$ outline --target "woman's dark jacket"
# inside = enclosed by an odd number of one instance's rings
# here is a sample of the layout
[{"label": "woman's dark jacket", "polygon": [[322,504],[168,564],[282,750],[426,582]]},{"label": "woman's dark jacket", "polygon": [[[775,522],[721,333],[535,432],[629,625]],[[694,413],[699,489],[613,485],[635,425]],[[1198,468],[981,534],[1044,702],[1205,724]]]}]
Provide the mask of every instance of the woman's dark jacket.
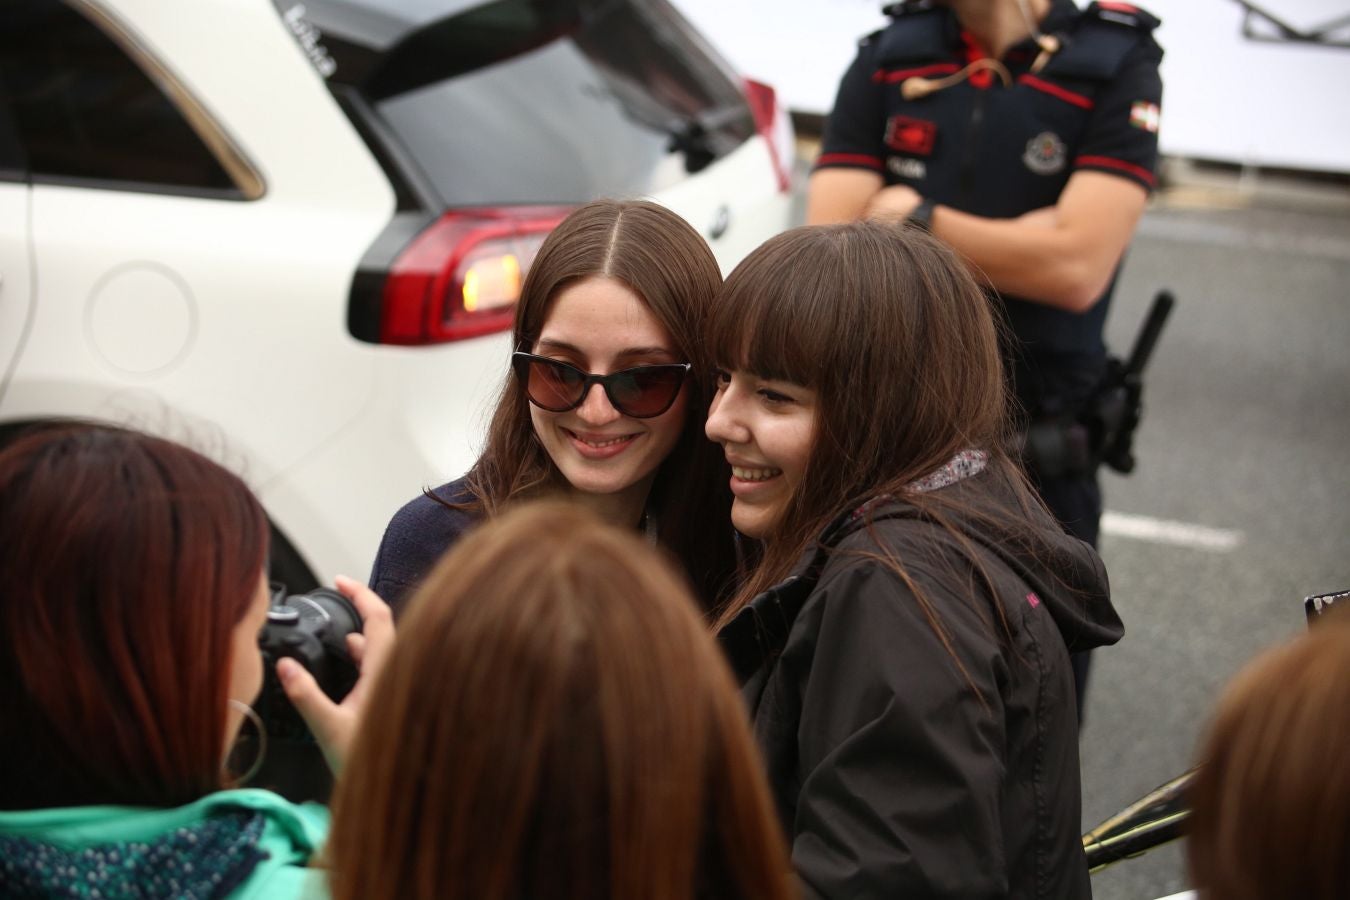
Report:
[{"label": "woman's dark jacket", "polygon": [[[951,520],[973,547],[973,556],[947,531],[906,503],[889,500],[835,521],[786,581],[755,598],[718,636],[741,679],[806,896],[832,898],[1086,898],[1092,896],[1080,838],[1080,780],[1074,688],[1068,652],[1116,642],[1124,630],[1109,600],[1105,568],[1087,544],[1065,535],[1047,515],[1016,513],[1016,530],[1000,535],[958,513]],[[988,511],[1011,507],[1006,477],[991,469],[942,489],[949,497]],[[893,553],[931,603],[946,639],[945,645],[900,577],[869,554]],[[996,597],[989,596],[975,564],[992,579]],[[1008,634],[995,614],[1001,608]]]}]

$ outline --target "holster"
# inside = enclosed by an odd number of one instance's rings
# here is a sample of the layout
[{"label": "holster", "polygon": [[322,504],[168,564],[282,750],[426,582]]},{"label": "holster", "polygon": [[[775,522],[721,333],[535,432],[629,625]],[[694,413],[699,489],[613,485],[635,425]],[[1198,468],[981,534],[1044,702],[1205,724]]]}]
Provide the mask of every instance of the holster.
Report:
[{"label": "holster", "polygon": [[1082,408],[1073,413],[1033,418],[1021,436],[1021,453],[1024,464],[1036,478],[1050,480],[1070,476],[1089,476],[1103,463],[1123,474],[1130,474],[1136,465],[1132,450],[1134,433],[1142,415],[1142,379],[1140,373],[1132,370],[1118,357],[1109,357],[1101,381]]},{"label": "holster", "polygon": [[1091,446],[1089,430],[1082,423],[1071,418],[1056,417],[1031,422],[1021,436],[1021,455],[1026,468],[1039,480],[1053,480],[1069,476],[1091,475],[1099,464]]}]

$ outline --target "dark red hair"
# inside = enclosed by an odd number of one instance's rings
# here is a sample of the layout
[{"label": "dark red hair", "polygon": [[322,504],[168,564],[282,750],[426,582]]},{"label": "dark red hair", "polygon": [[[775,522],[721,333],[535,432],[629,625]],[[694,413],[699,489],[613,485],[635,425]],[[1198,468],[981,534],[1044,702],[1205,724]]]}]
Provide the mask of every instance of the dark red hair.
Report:
[{"label": "dark red hair", "polygon": [[11,809],[110,803],[165,806],[191,801],[221,787],[232,630],[246,613],[265,563],[269,527],[258,501],[239,478],[203,456],[176,443],[128,430],[92,424],[53,424],[25,433],[0,452],[0,706],[0,808]]}]

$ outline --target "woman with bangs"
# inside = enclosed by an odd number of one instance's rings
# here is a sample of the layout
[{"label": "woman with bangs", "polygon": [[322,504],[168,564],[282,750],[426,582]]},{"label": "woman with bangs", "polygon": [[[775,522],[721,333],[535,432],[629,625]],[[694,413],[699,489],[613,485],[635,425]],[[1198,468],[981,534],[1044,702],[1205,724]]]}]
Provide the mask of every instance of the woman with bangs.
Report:
[{"label": "woman with bangs", "polygon": [[450,546],[475,524],[522,500],[554,494],[586,506],[608,523],[640,531],[678,558],[705,609],[711,609],[729,591],[736,566],[734,535],[726,523],[731,500],[721,453],[702,436],[703,413],[712,394],[711,365],[702,337],[722,277],[715,258],[699,234],[678,215],[651,202],[601,200],[577,208],[546,238],[524,281],[516,313],[511,370],[489,428],[485,449],[469,474],[417,496],[396,513],[388,525],[372,570],[370,585],[396,609]]},{"label": "woman with bangs", "polygon": [[1116,641],[1122,633],[1100,560],[1088,545],[1063,533],[1032,493],[1006,448],[1008,405],[996,323],[983,293],[952,252],[922,231],[872,223],[799,228],[768,241],[733,270],[719,296],[710,332],[721,368],[706,430],[731,465],[732,521],[738,531],[763,543],[762,563],[719,614],[719,636],[742,682],[806,895],[823,897],[1090,897],[1081,840],[1077,726],[1069,652]]}]

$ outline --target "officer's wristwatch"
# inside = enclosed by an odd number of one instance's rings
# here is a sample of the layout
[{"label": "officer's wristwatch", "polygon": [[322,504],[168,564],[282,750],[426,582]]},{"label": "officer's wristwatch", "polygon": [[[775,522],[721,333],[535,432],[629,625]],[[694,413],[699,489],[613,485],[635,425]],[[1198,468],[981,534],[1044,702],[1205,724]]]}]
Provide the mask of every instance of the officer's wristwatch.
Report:
[{"label": "officer's wristwatch", "polygon": [[932,198],[923,197],[920,203],[907,217],[906,222],[920,227],[926,231],[931,231],[931,221],[936,203]]}]

